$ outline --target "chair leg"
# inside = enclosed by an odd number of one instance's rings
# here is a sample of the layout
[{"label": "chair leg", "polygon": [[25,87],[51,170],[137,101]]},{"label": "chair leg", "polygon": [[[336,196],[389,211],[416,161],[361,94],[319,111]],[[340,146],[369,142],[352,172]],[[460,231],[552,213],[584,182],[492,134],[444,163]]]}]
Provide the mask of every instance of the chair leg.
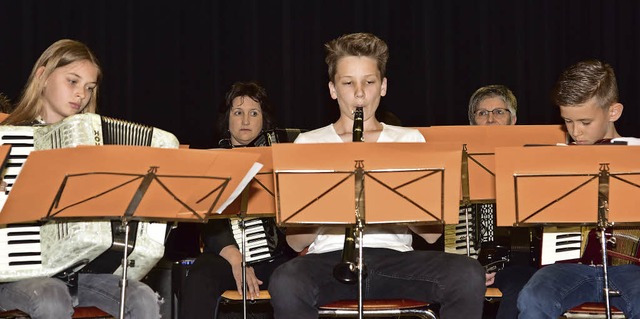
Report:
[{"label": "chair leg", "polygon": [[212,319],[217,319],[218,317],[219,311],[220,309],[220,305],[222,301],[223,296],[219,296],[216,300],[216,305],[214,311],[214,318]]}]

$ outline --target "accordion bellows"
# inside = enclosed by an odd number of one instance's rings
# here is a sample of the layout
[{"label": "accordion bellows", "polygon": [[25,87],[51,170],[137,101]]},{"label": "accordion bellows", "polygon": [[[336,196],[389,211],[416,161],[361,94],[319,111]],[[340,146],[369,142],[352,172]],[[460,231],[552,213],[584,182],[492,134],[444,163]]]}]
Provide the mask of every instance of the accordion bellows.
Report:
[{"label": "accordion bellows", "polygon": [[147,146],[163,148],[179,148],[179,142],[174,135],[161,129],[89,113],[73,115],[58,123],[34,128],[34,146],[35,150],[74,147],[80,145],[124,145]]}]

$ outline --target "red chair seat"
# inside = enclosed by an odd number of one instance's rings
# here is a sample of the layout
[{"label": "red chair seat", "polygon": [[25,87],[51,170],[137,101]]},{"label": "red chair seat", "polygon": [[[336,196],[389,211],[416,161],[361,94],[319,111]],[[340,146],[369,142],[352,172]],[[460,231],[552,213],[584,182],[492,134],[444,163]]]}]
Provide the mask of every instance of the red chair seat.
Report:
[{"label": "red chair seat", "polygon": [[[573,308],[563,315],[567,318],[606,318],[606,310],[605,303],[585,303],[581,305]],[[611,313],[613,318],[625,318],[624,313],[620,310],[612,306]]]},{"label": "red chair seat", "polygon": [[76,307],[73,315],[72,318],[76,319],[87,318],[113,318],[111,315],[95,307]]},{"label": "red chair seat", "polygon": [[[380,300],[367,300],[363,301],[363,308],[366,310],[374,310],[394,308],[397,309],[404,309],[426,307],[430,305],[426,303],[408,299],[382,299]],[[320,309],[352,310],[358,308],[358,300],[342,300],[321,306]]]},{"label": "red chair seat", "polygon": [[[97,319],[112,319],[113,317],[107,313],[95,307],[76,307],[72,318],[77,319],[90,319],[88,318]],[[27,314],[19,310],[9,310],[11,311],[0,312],[0,318],[8,319],[17,318],[30,318]]]}]

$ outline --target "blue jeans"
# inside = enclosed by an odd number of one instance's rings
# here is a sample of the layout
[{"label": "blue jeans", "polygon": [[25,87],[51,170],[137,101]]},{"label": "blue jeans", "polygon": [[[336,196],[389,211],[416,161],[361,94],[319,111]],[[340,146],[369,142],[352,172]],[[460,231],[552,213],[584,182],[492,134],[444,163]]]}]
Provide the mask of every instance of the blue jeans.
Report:
[{"label": "blue jeans", "polygon": [[[33,278],[14,282],[0,284],[0,309],[5,310],[19,309],[29,314],[32,319],[49,319],[72,318],[74,302],[65,283],[60,280],[52,278]],[[78,280],[78,306],[95,306],[115,317],[118,318],[120,306],[120,277],[110,274],[80,274]],[[133,319],[155,319],[160,318],[158,296],[145,284],[129,279],[125,303],[125,317]]]},{"label": "blue jeans", "polygon": [[[518,307],[520,314],[518,318],[522,319],[543,318],[557,318],[568,310],[585,302],[604,302],[603,287],[603,268],[579,264],[554,264],[542,268],[536,272],[520,293],[518,300]],[[608,269],[610,289],[620,291],[622,296],[610,298],[611,304],[623,311],[627,319],[640,319],[640,267],[635,265],[609,266]]]},{"label": "blue jeans", "polygon": [[[402,252],[386,249],[370,249],[364,249],[364,260],[368,273],[363,283],[364,298],[369,299],[408,299],[441,304],[440,317],[448,319],[466,319],[481,318],[485,291],[485,270],[476,260],[465,256],[435,251],[420,251]],[[288,318],[303,319],[318,317],[318,306],[338,300],[358,298],[357,285],[341,283],[334,278],[332,272],[333,268],[341,259],[341,250],[322,254],[307,254],[288,261],[275,270],[271,277],[269,288],[275,318],[282,319]]]}]

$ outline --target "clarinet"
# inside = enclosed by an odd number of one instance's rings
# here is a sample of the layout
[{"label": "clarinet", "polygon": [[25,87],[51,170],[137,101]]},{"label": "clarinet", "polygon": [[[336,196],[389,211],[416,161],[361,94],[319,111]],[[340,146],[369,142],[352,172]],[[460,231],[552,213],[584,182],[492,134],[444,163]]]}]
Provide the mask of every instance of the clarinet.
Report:
[{"label": "clarinet", "polygon": [[[334,267],[333,274],[335,278],[344,283],[356,283],[358,278],[356,258],[355,235],[355,228],[351,226],[345,228],[345,239],[341,262]],[[352,132],[352,142],[364,142],[363,129],[363,108],[358,106],[354,112],[354,120]]]}]

